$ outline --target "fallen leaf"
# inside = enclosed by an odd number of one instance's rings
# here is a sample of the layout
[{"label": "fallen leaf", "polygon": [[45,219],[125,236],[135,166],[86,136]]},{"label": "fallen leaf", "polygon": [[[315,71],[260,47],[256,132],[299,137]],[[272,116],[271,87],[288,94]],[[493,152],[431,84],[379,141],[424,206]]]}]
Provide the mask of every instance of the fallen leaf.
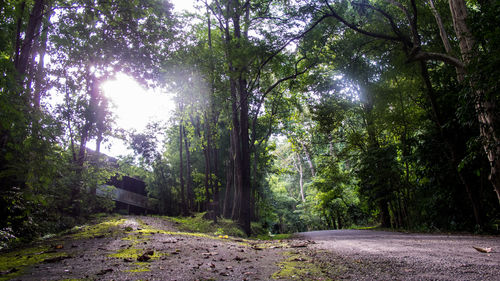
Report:
[{"label": "fallen leaf", "polygon": [[471,246],[475,249],[480,252],[484,253],[488,253],[492,252],[492,248],[490,247],[479,247]]},{"label": "fallen leaf", "polygon": [[148,251],[142,255],[137,258],[137,260],[141,262],[150,260],[152,258],[149,256],[154,254],[154,251],[152,250],[150,250]]}]

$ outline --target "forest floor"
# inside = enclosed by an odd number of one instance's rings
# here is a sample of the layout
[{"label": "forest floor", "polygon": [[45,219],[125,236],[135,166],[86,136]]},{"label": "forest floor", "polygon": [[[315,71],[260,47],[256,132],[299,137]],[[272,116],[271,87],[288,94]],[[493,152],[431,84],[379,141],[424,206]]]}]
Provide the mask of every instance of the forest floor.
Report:
[{"label": "forest floor", "polygon": [[[38,242],[26,248],[0,253],[0,280],[273,280],[431,280],[500,280],[500,239],[496,237],[430,235],[405,234],[365,230],[325,231],[298,234],[295,239],[266,241],[242,239],[220,235],[180,232],[176,223],[170,220],[156,217],[136,216],[109,217],[99,223],[74,229],[71,233]],[[492,247],[490,254],[476,251],[472,246]]]}]

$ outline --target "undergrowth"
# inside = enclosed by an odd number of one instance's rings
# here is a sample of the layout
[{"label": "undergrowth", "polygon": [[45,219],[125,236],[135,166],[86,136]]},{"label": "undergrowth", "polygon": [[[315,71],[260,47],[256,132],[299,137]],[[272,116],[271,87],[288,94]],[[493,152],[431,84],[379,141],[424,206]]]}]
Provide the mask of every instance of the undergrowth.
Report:
[{"label": "undergrowth", "polygon": [[194,215],[187,217],[170,217],[164,216],[161,218],[165,218],[176,223],[179,230],[189,232],[196,232],[217,235],[227,235],[237,237],[244,237],[246,236],[244,232],[236,223],[231,220],[227,219],[218,218],[215,225],[212,220],[207,220],[202,217],[206,214],[204,213],[198,213]]}]

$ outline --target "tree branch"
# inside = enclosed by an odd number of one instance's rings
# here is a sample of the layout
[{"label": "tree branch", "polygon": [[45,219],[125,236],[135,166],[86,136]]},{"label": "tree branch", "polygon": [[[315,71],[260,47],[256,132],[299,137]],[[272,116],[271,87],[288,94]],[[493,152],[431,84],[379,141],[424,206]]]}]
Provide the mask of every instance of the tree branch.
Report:
[{"label": "tree branch", "polygon": [[[334,17],[348,27],[359,33],[369,36],[377,38],[386,40],[402,42],[403,41],[401,37],[402,36],[392,36],[384,34],[369,31],[362,29],[358,27],[354,24],[349,22],[345,19],[336,13],[332,6],[328,3],[328,0],[324,0],[324,1],[328,8],[330,12],[331,13],[327,13],[323,16],[332,17]],[[380,12],[385,16],[385,15],[389,16],[383,11],[377,8],[367,4],[364,4],[356,3],[357,5],[361,5],[369,7],[376,10]],[[394,25],[393,28],[394,30],[395,24],[390,20],[391,24],[391,26]]]},{"label": "tree branch", "polygon": [[416,61],[421,61],[434,60],[441,61],[448,64],[452,65],[460,69],[464,69],[465,68],[465,64],[460,60],[452,56],[446,54],[430,52],[426,52],[419,50],[418,50],[411,53],[410,53],[409,57],[407,61],[409,62]]}]

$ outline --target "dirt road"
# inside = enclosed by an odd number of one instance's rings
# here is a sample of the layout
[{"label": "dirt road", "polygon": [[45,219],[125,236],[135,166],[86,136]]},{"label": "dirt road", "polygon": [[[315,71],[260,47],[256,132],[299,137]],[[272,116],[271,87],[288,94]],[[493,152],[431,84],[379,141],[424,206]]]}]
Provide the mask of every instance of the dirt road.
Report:
[{"label": "dirt road", "polygon": [[[296,236],[302,239],[314,240],[316,244],[310,246],[309,253],[325,263],[329,262],[337,265],[338,274],[332,278],[359,280],[500,280],[500,237],[490,237],[466,235],[408,234],[404,233],[364,230],[337,230],[333,231],[322,231],[302,233]],[[492,248],[492,253],[481,253],[472,247]]]},{"label": "dirt road", "polygon": [[[12,280],[159,280],[268,280],[272,274],[278,270],[277,261],[281,260],[283,248],[277,243],[257,242],[228,237],[221,237],[196,233],[179,232],[173,222],[160,218],[140,216],[142,217],[121,217],[75,231],[75,233],[43,242],[49,246],[39,245],[17,253],[11,253],[10,260],[23,262],[41,255],[53,255],[25,268],[12,264],[12,268],[8,268],[0,280],[8,279],[13,276]],[[10,259],[4,259],[7,263]]]},{"label": "dirt road", "polygon": [[[173,221],[156,217],[132,216],[106,218],[98,223],[75,229],[70,233],[41,241],[22,249],[0,253],[0,280],[187,280],[301,280],[500,280],[500,238],[492,237],[404,234],[400,233],[363,230],[318,231],[298,234],[295,239],[280,241],[260,241],[221,236],[180,232]],[[473,246],[493,248],[491,253],[479,253]]]}]

